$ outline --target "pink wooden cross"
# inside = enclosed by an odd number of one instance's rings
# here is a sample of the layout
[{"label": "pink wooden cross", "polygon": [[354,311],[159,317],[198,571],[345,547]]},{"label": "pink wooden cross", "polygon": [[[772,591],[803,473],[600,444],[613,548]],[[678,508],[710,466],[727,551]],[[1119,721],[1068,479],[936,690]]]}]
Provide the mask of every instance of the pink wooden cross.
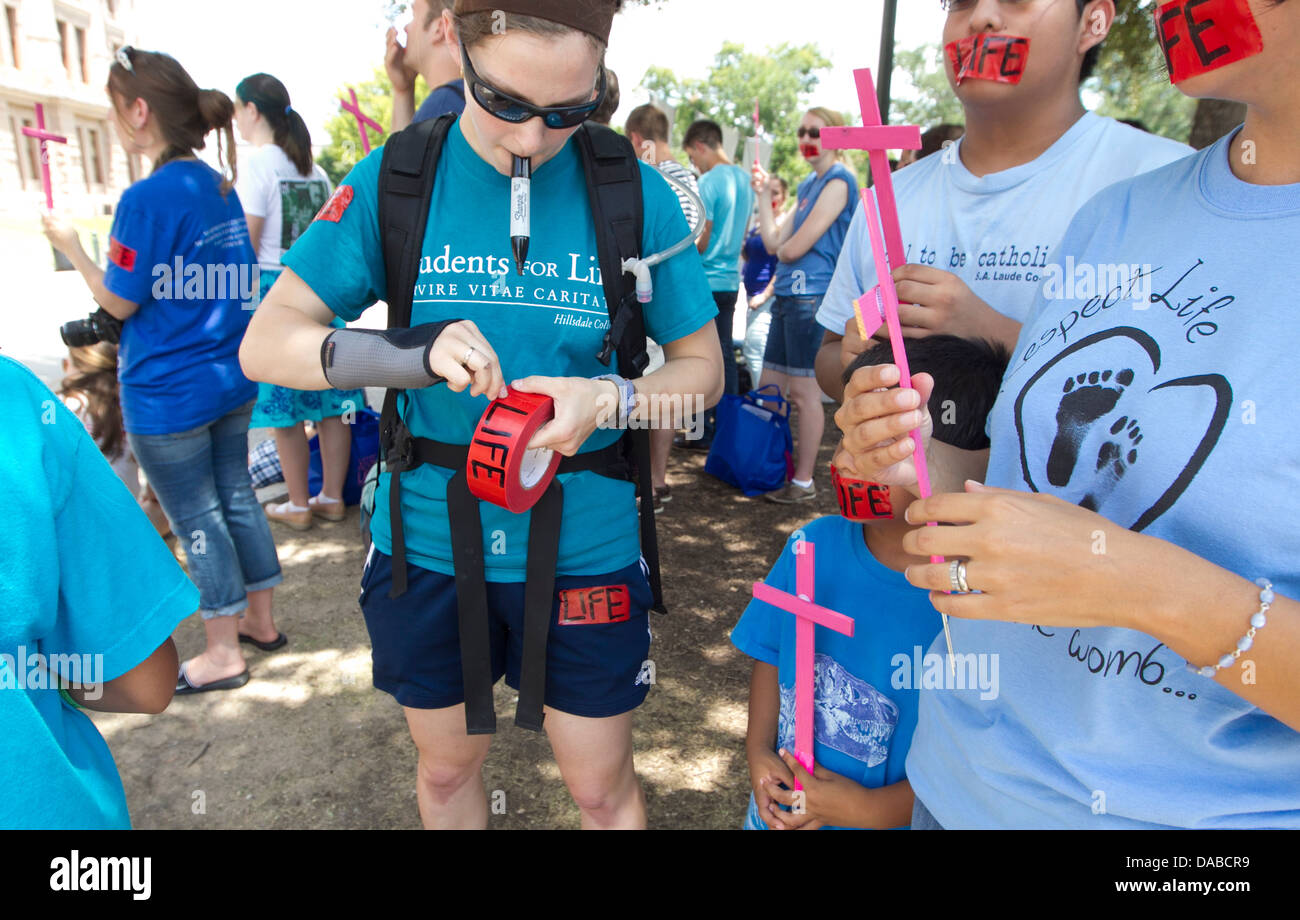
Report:
[{"label": "pink wooden cross", "polygon": [[[900,372],[900,388],[911,388],[912,384],[899,315],[899,304],[894,282],[885,261],[885,251],[875,197],[872,189],[862,188],[861,193],[863,212],[868,228],[875,267],[880,283],[854,302],[855,315],[864,341],[868,341],[883,324],[887,324],[895,364]],[[919,429],[909,432],[917,448],[913,455],[920,495],[924,499],[933,494],[924,450],[919,449],[922,443]],[[943,627],[949,655],[950,668],[956,673],[948,615],[942,615]],[[941,556],[931,556],[931,563],[942,564],[946,561]],[[927,526],[938,526],[932,520]]]},{"label": "pink wooden cross", "polygon": [[[796,596],[757,581],[752,588],[755,598],[792,614],[796,617],[795,736],[794,755],[810,774],[814,771],[815,625],[822,625],[852,638],[855,622],[849,617],[813,603],[815,592],[815,565],[814,544],[800,539],[793,544],[796,557]],[[796,778],[794,788],[798,790],[804,788]]]},{"label": "pink wooden cross", "polygon": [[826,127],[821,130],[821,144],[824,149],[861,149],[869,152],[873,184],[879,193],[881,215],[884,222],[884,231],[888,268],[892,271],[904,263],[904,249],[887,149],[921,149],[920,127],[916,126],[883,126],[878,101],[870,69],[866,68],[854,71],[863,122],[863,127]]},{"label": "pink wooden cross", "polygon": [[369,154],[372,148],[368,136],[367,127],[371,128],[381,135],[384,127],[364,113],[360,108],[356,91],[349,86],[350,100],[340,100],[342,109],[352,114],[356,120],[361,138],[364,153]]},{"label": "pink wooden cross", "polygon": [[22,127],[21,134],[39,140],[40,148],[40,158],[43,186],[48,211],[52,212],[53,208],[51,175],[49,165],[49,155],[47,144],[54,143],[67,144],[69,140],[64,136],[57,135],[46,130],[43,107],[42,103],[35,103],[36,128]]}]

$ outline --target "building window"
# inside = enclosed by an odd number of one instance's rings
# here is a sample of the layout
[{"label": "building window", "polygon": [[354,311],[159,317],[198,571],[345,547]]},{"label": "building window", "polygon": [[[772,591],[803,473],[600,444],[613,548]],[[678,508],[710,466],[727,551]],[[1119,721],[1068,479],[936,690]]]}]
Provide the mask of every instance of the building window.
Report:
[{"label": "building window", "polygon": [[87,127],[82,130],[82,154],[83,170],[88,191],[93,191],[95,187],[104,187],[105,179],[100,150],[100,129]]},{"label": "building window", "polygon": [[[28,172],[26,180],[40,182],[41,175],[39,142],[35,139],[24,134],[19,130],[15,135],[20,147],[25,146],[27,153]],[[34,113],[32,118],[22,117],[20,127],[35,128]]]},{"label": "building window", "polygon": [[57,23],[61,54],[64,67],[69,80],[73,79],[71,50],[69,45],[68,24],[66,21],[59,19]]},{"label": "building window", "polygon": [[21,68],[20,44],[18,34],[17,10],[14,6],[5,5],[5,15],[7,30],[7,46],[10,52],[9,64],[16,68]]},{"label": "building window", "polygon": [[76,45],[76,57],[77,71],[83,84],[90,84],[87,51],[86,32],[84,28],[75,27]]}]

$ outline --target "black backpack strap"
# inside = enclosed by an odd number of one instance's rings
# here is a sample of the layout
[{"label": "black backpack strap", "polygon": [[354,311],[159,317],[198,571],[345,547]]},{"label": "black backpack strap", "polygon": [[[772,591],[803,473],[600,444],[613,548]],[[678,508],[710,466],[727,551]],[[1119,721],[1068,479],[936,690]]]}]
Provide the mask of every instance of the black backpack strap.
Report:
[{"label": "black backpack strap", "polygon": [[[445,139],[456,115],[416,123],[389,138],[384,147],[378,190],[378,216],[386,273],[389,328],[410,328],[414,288],[418,279],[424,234],[427,225],[437,166]],[[390,599],[404,595],[407,585],[404,535],[400,510],[400,473],[412,467],[412,439],[401,417],[398,403],[403,390],[387,390],[380,421],[380,445],[390,477],[390,520],[393,568]]]},{"label": "black backpack strap", "polygon": [[[610,325],[599,360],[608,365],[611,354],[617,354],[619,374],[630,380],[641,376],[648,363],[643,309],[635,294],[634,278],[622,269],[623,260],[640,256],[644,209],[639,161],[628,139],[607,128],[587,121],[576,134],[586,176]],[[640,502],[640,531],[642,552],[646,559],[656,612],[665,613],[653,503],[649,430],[639,429],[627,431],[623,438],[636,469]]]}]

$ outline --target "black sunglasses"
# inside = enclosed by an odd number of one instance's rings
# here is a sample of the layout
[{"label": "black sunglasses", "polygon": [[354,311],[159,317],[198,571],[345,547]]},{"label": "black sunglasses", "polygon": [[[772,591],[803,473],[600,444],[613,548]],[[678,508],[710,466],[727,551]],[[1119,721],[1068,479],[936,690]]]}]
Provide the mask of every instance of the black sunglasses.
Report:
[{"label": "black sunglasses", "polygon": [[797,135],[800,138],[807,136],[813,139],[820,139],[820,128],[817,127],[807,128],[801,126],[798,130]]},{"label": "black sunglasses", "polygon": [[597,98],[590,102],[577,105],[538,107],[518,99],[486,83],[476,72],[469,57],[466,46],[462,45],[461,50],[466,79],[473,97],[479,106],[498,119],[512,123],[522,123],[534,117],[541,117],[548,128],[559,129],[577,126],[588,119],[604,99],[606,91],[606,76],[604,67],[600,67]]}]

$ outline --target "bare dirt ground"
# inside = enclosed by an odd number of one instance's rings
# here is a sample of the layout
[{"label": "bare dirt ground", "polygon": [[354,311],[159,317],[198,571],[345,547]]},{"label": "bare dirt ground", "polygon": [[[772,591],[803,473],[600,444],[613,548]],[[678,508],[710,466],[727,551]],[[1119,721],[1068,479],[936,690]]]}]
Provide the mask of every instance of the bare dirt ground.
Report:
[{"label": "bare dirt ground", "polygon": [[[286,581],[275,594],[276,620],[291,642],[279,651],[266,654],[246,646],[252,680],[241,690],[177,698],[162,716],[94,714],[94,720],[114,751],[136,828],[419,828],[414,786],[416,756],[399,704],[372,686],[369,641],[357,600],[364,556],[355,507],[343,523],[318,525],[301,535],[273,524]],[[750,788],[744,750],[750,660],[731,645],[728,635],[749,599],[751,583],[764,577],[790,532],[809,520],[837,512],[827,468],[837,434],[828,409],[814,501],[788,507],[748,497],[703,473],[703,453],[674,451],[668,476],[675,495],[658,519],[668,616],[651,615],[656,684],[634,718],[636,766],[646,791],[651,828],[739,828]],[[513,726],[514,694],[502,681],[495,689],[499,728],[483,772],[487,791],[504,793],[505,812],[490,817],[492,828],[578,828],[580,817],[559,776],[546,737]],[[196,615],[179,626],[174,637],[182,659],[198,652],[204,643],[201,622]]]}]

